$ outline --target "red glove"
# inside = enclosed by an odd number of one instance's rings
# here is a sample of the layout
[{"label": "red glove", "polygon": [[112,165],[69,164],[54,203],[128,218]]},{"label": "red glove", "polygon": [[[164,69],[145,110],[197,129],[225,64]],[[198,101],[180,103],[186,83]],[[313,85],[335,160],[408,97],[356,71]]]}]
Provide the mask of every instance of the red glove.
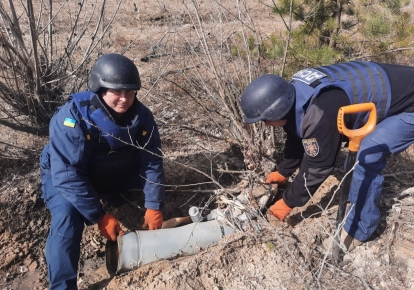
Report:
[{"label": "red glove", "polygon": [[265,182],[266,184],[275,183],[281,183],[285,182],[287,178],[283,176],[277,171],[273,172],[271,172],[267,177],[266,181]]},{"label": "red glove", "polygon": [[281,220],[284,220],[289,213],[293,209],[291,208],[285,204],[285,203],[282,197],[282,199],[278,200],[274,205],[269,208],[270,213],[274,214],[273,215]]},{"label": "red glove", "polygon": [[144,222],[142,226],[142,228],[147,228],[150,230],[152,230],[161,229],[163,222],[163,217],[161,211],[157,210],[149,209],[147,209],[144,218]]},{"label": "red glove", "polygon": [[106,213],[102,219],[98,222],[98,226],[100,231],[103,236],[109,240],[114,241],[116,241],[117,237],[118,234],[123,236],[124,232],[121,228],[119,223],[115,217],[107,213]]}]

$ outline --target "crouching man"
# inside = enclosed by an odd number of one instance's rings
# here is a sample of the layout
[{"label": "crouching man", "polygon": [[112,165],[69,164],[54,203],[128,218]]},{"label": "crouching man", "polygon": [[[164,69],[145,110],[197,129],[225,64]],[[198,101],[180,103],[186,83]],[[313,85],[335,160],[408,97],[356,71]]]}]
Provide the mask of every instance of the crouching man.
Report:
[{"label": "crouching man", "polygon": [[131,189],[142,189],[145,195],[145,221],[143,227],[151,230],[160,229],[164,219],[160,210],[164,203],[164,173],[160,138],[158,130],[152,114],[136,97],[141,85],[140,77],[137,68],[133,62],[125,56],[117,54],[106,54],[99,58],[90,71],[88,85],[89,90],[70,95],[69,100],[57,110],[51,120],[49,128],[49,142],[43,149],[40,160],[42,185],[42,197],[52,216],[49,234],[46,245],[46,256],[50,289],[77,289],[77,274],[81,240],[85,224],[90,225],[97,224],[102,235],[113,241],[123,232],[117,219],[103,210],[100,200],[104,196],[110,196],[112,200],[117,200],[119,192]]},{"label": "crouching man", "polygon": [[[368,240],[377,228],[381,219],[379,205],[384,178],[380,172],[385,168],[387,156],[403,151],[414,142],[414,67],[361,61],[348,62],[314,68],[307,68],[296,73],[289,82],[274,74],[262,75],[247,86],[241,98],[241,105],[247,123],[263,122],[267,126],[282,127],[287,134],[284,151],[284,158],[275,171],[267,175],[267,183],[282,183],[299,168],[299,172],[289,187],[284,192],[283,198],[279,200],[269,209],[272,214],[283,221],[293,208],[303,206],[331,173],[334,168],[343,141],[337,127],[337,115],[340,107],[360,103],[372,102],[376,105],[377,115],[377,124],[375,130],[363,139],[358,152],[357,159],[358,163],[355,168],[349,194],[350,207],[340,238],[343,245],[349,250]],[[346,128],[360,128],[364,123],[364,115],[359,115],[347,120]]]}]

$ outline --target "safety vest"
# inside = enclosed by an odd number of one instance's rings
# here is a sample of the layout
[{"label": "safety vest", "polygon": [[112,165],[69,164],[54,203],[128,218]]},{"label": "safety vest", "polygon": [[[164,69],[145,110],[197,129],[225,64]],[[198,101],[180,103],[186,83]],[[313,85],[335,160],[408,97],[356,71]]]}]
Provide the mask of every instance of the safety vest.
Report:
[{"label": "safety vest", "polygon": [[[307,110],[323,88],[338,88],[343,90],[348,96],[351,104],[372,102],[376,105],[377,117],[377,124],[385,118],[390,107],[391,97],[391,89],[388,77],[383,69],[378,65],[371,62],[353,61],[351,62],[304,69],[294,74],[290,82],[294,85],[296,93],[296,102],[295,106],[296,120],[296,131],[298,136],[303,138],[302,126],[302,122]],[[369,113],[365,112],[357,115],[353,125],[354,129],[360,127],[367,117]]]},{"label": "safety vest", "polygon": [[[137,131],[139,128],[139,121],[137,117],[131,126],[125,127],[120,126],[113,122],[103,110],[92,105],[92,98],[97,98],[97,101],[101,102],[96,94],[90,91],[79,92],[70,96],[75,103],[89,131],[94,135],[99,134],[99,140],[105,139],[110,147],[113,149],[124,147],[134,141],[131,136],[136,136]],[[138,109],[135,115],[139,115]]]},{"label": "safety vest", "polygon": [[139,120],[138,116],[145,116],[139,112],[145,107],[140,104],[134,108],[138,111],[134,114],[135,118],[132,122],[131,126],[125,127],[119,126],[113,122],[101,108],[95,108],[93,98],[99,97],[90,91],[86,91],[70,95],[83,119],[86,128],[91,148],[91,157],[88,161],[88,174],[91,181],[97,191],[101,193],[110,193],[120,188],[122,184],[128,177],[138,173],[140,154],[140,150],[130,144],[136,144],[138,138],[142,135],[143,127],[143,120]]}]

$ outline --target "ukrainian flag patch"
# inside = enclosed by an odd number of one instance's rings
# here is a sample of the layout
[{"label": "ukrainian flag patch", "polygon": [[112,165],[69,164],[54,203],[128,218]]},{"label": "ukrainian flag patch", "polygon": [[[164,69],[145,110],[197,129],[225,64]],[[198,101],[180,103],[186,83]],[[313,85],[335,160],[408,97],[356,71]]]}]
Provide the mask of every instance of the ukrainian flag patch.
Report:
[{"label": "ukrainian flag patch", "polygon": [[73,128],[75,127],[76,121],[76,120],[69,118],[65,118],[63,125],[66,126]]}]

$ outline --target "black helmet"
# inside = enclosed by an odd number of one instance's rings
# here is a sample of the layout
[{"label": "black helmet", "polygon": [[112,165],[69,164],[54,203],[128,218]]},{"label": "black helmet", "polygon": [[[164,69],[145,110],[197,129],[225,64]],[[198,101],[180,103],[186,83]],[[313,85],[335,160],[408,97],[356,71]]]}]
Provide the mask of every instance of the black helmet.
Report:
[{"label": "black helmet", "polygon": [[100,88],[132,90],[139,90],[141,86],[141,83],[138,70],[134,63],[128,58],[119,54],[105,54],[98,58],[98,59],[91,69],[89,76],[88,87],[91,91],[96,93]]},{"label": "black helmet", "polygon": [[241,106],[245,116],[244,115],[245,122],[251,124],[263,120],[275,121],[281,119],[286,116],[286,115],[294,104],[295,92],[294,86],[279,76],[272,74],[265,74],[251,82],[246,88],[241,97]]}]

